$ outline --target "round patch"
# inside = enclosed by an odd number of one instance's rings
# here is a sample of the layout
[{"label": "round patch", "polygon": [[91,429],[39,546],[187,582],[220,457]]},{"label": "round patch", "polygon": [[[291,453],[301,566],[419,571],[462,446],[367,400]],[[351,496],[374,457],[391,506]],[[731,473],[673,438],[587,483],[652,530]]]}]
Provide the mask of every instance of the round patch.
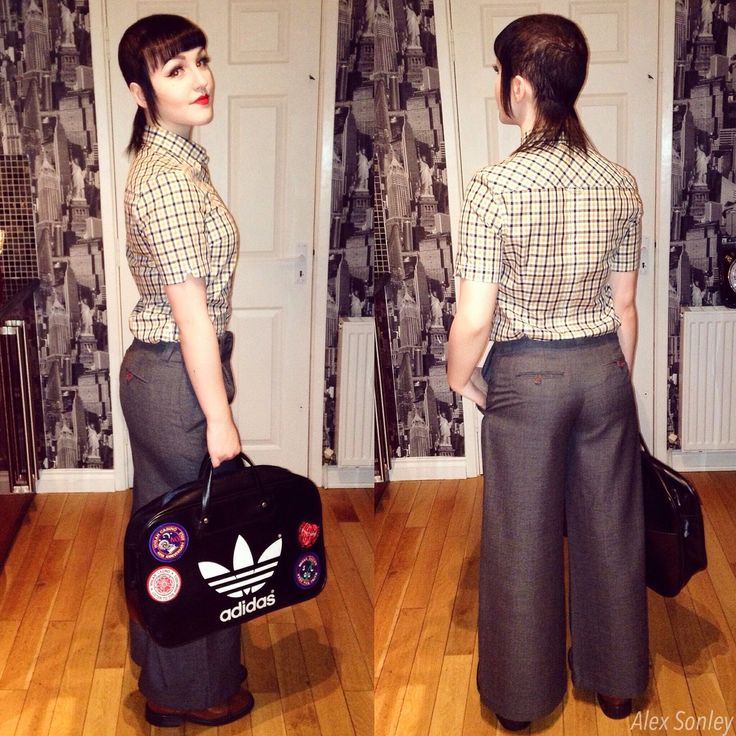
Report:
[{"label": "round patch", "polygon": [[149,538],[149,549],[153,557],[159,561],[170,562],[177,560],[183,555],[187,548],[189,540],[188,533],[181,525],[169,522],[159,525],[151,534]]},{"label": "round patch", "polygon": [[164,603],[169,602],[175,599],[179,593],[181,588],[181,578],[178,572],[172,568],[168,567],[160,567],[153,570],[150,574],[147,580],[147,587],[149,595],[154,601]]},{"label": "round patch", "polygon": [[303,548],[309,548],[317,541],[320,531],[319,525],[305,521],[301,523],[298,529],[298,539],[299,545]]},{"label": "round patch", "polygon": [[294,570],[294,577],[296,585],[303,589],[308,589],[315,585],[319,580],[321,576],[321,564],[318,558],[314,554],[308,553],[297,559]]}]

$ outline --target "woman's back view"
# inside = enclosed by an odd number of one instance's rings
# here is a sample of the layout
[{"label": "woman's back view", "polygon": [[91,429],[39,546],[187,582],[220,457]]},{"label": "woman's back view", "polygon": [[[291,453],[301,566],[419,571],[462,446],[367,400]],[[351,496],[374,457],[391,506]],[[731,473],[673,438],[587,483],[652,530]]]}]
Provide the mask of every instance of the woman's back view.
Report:
[{"label": "woman's back view", "polygon": [[[561,16],[535,15],[514,20],[496,37],[496,94],[501,122],[519,126],[523,143],[507,160],[479,171],[468,186],[461,221],[455,274],[460,278],[458,308],[449,339],[448,378],[451,386],[485,410],[482,428],[484,496],[479,593],[479,662],[477,679],[482,701],[495,712],[504,728],[518,730],[555,709],[566,689],[563,527],[567,526],[569,550],[569,615],[572,650],[569,660],[575,685],[595,691],[604,714],[619,719],[631,712],[631,699],[645,690],[648,676],[646,597],[644,577],[644,537],[636,410],[630,375],[636,341],[635,291],[640,248],[642,207],[634,179],[628,172],[597,154],[581,126],[573,107],[585,79],[589,50],[577,25]],[[487,386],[477,378],[475,367],[490,337],[494,342],[487,365]]]}]

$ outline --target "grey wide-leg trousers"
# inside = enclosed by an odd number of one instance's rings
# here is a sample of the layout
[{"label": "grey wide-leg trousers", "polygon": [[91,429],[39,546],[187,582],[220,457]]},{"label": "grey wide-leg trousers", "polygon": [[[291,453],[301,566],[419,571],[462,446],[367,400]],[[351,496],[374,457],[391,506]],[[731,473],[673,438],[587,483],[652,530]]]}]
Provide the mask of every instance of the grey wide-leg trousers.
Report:
[{"label": "grey wide-leg trousers", "polygon": [[479,593],[479,652],[478,685],[482,701],[496,713],[514,720],[534,720],[552,711],[562,699],[566,689],[565,608],[563,581],[563,518],[567,520],[569,560],[569,611],[576,686],[616,697],[635,697],[646,689],[648,674],[648,646],[644,556],[644,535],[637,417],[629,375],[615,334],[597,338],[550,342],[521,340],[493,345],[487,407],[482,426],[484,496]]},{"label": "grey wide-leg trousers", "polygon": [[[131,441],[134,471],[133,510],[196,477],[206,452],[206,422],[186,372],[178,343],[148,344],[135,340],[123,359],[120,376],[120,398]],[[233,627],[184,645],[170,648],[158,646],[137,623],[130,622],[131,656],[141,667],[139,687],[146,699],[159,705],[186,710],[203,709],[225,701],[240,688],[240,628]],[[220,342],[224,378],[229,401],[233,398],[234,390],[229,358],[232,344],[232,335],[227,332]]]}]

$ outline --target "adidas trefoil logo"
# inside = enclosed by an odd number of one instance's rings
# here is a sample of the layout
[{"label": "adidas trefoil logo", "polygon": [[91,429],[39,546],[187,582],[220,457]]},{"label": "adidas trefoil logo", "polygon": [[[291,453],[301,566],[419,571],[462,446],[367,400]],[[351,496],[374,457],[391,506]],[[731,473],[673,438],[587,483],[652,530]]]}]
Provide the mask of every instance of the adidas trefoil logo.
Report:
[{"label": "adidas trefoil logo", "polygon": [[260,590],[274,573],[282,550],[282,539],[280,538],[267,547],[255,564],[249,545],[242,536],[238,534],[233,553],[233,567],[232,571],[217,563],[206,561],[198,563],[200,572],[209,585],[218,592],[233,598],[242,598],[250,593]]}]

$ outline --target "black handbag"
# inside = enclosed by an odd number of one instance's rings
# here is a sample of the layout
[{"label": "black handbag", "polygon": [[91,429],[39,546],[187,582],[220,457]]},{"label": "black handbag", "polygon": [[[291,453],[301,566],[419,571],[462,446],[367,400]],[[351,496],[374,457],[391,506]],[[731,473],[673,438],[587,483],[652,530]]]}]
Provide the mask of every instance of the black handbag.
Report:
[{"label": "black handbag", "polygon": [[641,461],[646,535],[646,582],[648,587],[663,596],[671,597],[677,595],[695,573],[705,569],[707,565],[703,520],[700,499],[694,487],[679,473],[651,455],[641,438]]},{"label": "black handbag", "polygon": [[138,509],[127,524],[124,547],[124,575],[127,605],[132,619],[139,622],[159,645],[178,646],[216,631],[315,597],[324,587],[327,572],[319,491],[310,480],[280,467],[254,464],[243,454],[232,472],[214,473],[208,457],[203,462],[199,477]]}]

